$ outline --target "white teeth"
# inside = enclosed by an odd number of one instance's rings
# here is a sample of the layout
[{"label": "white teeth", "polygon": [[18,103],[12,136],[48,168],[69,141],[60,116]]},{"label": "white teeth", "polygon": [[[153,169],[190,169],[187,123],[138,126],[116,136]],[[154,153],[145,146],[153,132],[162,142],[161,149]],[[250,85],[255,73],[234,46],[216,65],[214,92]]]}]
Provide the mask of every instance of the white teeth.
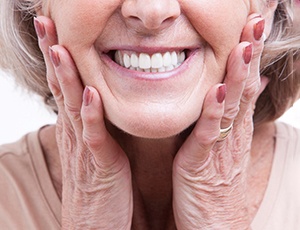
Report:
[{"label": "white teeth", "polygon": [[130,59],[131,65],[131,66],[135,68],[139,67],[139,59],[136,54],[132,54]]},{"label": "white teeth", "polygon": [[163,66],[163,58],[161,54],[160,53],[156,53],[152,55],[151,58],[151,64],[152,68],[159,68]]},{"label": "white teeth", "polygon": [[177,55],[175,51],[174,50],[171,54],[171,61],[173,66],[174,64],[174,66],[178,64],[178,60]]},{"label": "white teeth", "polygon": [[131,66],[130,59],[129,55],[125,54],[123,58],[124,65],[127,69],[128,68]]},{"label": "white teeth", "polygon": [[[149,55],[144,53],[141,53],[139,56],[139,67],[143,69],[147,69],[151,68],[151,60]],[[134,55],[133,53],[132,55]]]},{"label": "white teeth", "polygon": [[166,71],[165,67],[162,67],[158,69],[158,72],[165,72]]},{"label": "white teeth", "polygon": [[172,61],[171,56],[169,52],[166,52],[163,56],[163,62],[165,67],[167,67],[171,65],[172,63]]},{"label": "white teeth", "polygon": [[153,72],[151,73],[171,71],[179,66],[184,62],[186,57],[184,52],[180,52],[176,53],[175,51],[171,52],[167,52],[163,54],[159,53],[156,53],[150,56],[149,54],[143,53],[138,54],[134,53],[128,54],[129,53],[124,53],[120,51],[115,51],[115,62],[124,67],[133,70],[143,72]]},{"label": "white teeth", "polygon": [[183,52],[181,53],[180,54],[179,58],[178,63],[182,63],[186,58],[185,53]]},{"label": "white teeth", "polygon": [[120,52],[116,52],[115,57],[115,61],[118,63],[122,66],[124,66],[124,64],[122,56]]}]

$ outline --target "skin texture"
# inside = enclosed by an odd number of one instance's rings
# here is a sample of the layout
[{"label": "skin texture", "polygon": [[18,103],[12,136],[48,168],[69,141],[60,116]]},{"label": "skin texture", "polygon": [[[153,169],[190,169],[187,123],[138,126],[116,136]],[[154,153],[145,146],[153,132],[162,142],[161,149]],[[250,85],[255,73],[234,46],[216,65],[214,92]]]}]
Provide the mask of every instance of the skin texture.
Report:
[{"label": "skin texture", "polygon": [[[177,134],[196,121],[200,114],[204,97],[210,88],[223,80],[227,58],[230,53],[239,40],[250,9],[249,1],[234,0],[220,6],[219,1],[179,1],[169,0],[162,3],[158,0],[142,2],[129,0],[121,4],[120,0],[108,1],[89,1],[82,5],[82,1],[76,1],[68,2],[52,1],[48,10],[56,25],[59,43],[67,48],[78,67],[83,84],[95,87],[101,95],[106,115],[109,120],[121,129],[133,135],[149,138],[167,137]],[[157,82],[145,82],[137,81],[130,77],[125,77],[103,61],[102,52],[113,49],[142,51],[147,50],[164,50],[181,49],[188,47],[198,50],[188,67],[180,73],[179,77]],[[213,16],[203,12],[210,12],[211,7],[215,9]]]},{"label": "skin texture", "polygon": [[[258,23],[264,20],[257,14],[249,14],[254,10],[267,15],[265,22],[270,27],[269,16],[276,6],[267,7],[259,1],[234,0],[225,2],[213,1],[138,1],[88,1],[84,3],[74,0],[70,2],[51,1],[44,14],[52,17],[39,16],[35,22],[39,36],[39,44],[46,62],[48,83],[59,108],[58,119],[55,130],[58,150],[51,153],[60,157],[61,169],[54,167],[52,177],[57,183],[57,189],[62,197],[62,228],[137,229],[249,229],[254,211],[249,211],[252,204],[247,197],[249,167],[253,130],[252,114],[256,98],[268,82],[259,76],[259,60],[263,48],[262,29],[256,39]],[[139,73],[125,72],[123,77],[116,69],[106,62],[103,53],[110,49],[144,50],[173,48],[177,47],[196,47],[196,52],[186,68],[168,73],[172,76],[162,81],[146,81],[130,77]],[[227,127],[234,121],[233,129],[225,141],[218,141],[220,127]],[[262,198],[264,187],[257,189],[257,194]],[[274,131],[271,123],[269,131],[268,136]],[[261,178],[268,178],[268,170]]]}]

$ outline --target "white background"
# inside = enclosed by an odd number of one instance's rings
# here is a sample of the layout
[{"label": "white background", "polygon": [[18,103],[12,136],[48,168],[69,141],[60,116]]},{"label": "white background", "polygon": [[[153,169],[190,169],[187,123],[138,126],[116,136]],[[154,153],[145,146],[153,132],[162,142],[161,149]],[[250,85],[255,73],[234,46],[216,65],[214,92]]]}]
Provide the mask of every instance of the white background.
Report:
[{"label": "white background", "polygon": [[[17,140],[25,134],[31,131],[35,131],[40,127],[46,124],[53,124],[56,120],[56,116],[49,111],[45,109],[43,103],[37,96],[31,95],[23,91],[20,88],[16,87],[12,79],[0,71],[0,140],[0,144],[7,143]],[[298,101],[280,120],[293,125],[300,128],[300,101]]]}]

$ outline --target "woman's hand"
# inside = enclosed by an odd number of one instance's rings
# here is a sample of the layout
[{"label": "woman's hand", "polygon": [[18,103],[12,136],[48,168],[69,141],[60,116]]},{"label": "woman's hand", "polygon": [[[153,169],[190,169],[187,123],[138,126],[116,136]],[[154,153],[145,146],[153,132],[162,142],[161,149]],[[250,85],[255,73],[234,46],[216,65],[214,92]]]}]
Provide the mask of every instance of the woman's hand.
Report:
[{"label": "woman's hand", "polygon": [[[267,82],[261,80],[259,73],[260,58],[263,47],[264,20],[256,15],[251,15],[241,37],[241,42],[232,52],[227,63],[227,72],[224,82],[227,89],[227,93],[224,85],[220,84],[212,88],[208,93],[205,99],[202,113],[194,129],[177,154],[173,166],[173,208],[177,228],[186,230],[191,229],[249,229],[251,221],[248,214],[246,193],[247,185],[246,171],[249,157],[253,132],[253,123],[252,119],[254,106],[259,90],[265,86]],[[229,127],[233,123],[232,132],[223,140],[218,140],[221,128]]]},{"label": "woman's hand", "polygon": [[36,30],[39,38],[39,45],[44,57],[46,63],[48,83],[58,106],[58,118],[56,127],[57,133],[57,141],[60,153],[62,166],[63,185],[62,198],[62,229],[130,229],[133,210],[132,188],[130,166],[126,155],[106,130],[103,115],[103,111],[100,94],[92,87],[86,86],[84,89],[75,65],[68,52],[61,46],[57,45],[57,40],[55,27],[52,21],[46,17],[37,17],[35,21]]}]

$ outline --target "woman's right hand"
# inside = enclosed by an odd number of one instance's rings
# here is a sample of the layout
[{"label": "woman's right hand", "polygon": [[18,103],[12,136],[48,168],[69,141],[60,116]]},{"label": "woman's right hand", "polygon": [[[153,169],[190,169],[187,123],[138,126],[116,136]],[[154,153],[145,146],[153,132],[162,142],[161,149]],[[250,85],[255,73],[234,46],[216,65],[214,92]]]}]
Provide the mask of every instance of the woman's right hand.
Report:
[{"label": "woman's right hand", "polygon": [[106,129],[103,114],[103,108],[100,95],[95,88],[89,86],[83,87],[78,72],[70,55],[64,47],[57,45],[57,38],[54,24],[48,17],[40,16],[35,19],[35,25],[39,40],[39,45],[44,57],[46,65],[48,85],[54,97],[58,107],[58,117],[56,129],[57,142],[61,159],[63,183],[62,200],[62,229],[130,229],[132,220],[133,206],[131,173],[128,158],[120,147],[110,135]]}]

